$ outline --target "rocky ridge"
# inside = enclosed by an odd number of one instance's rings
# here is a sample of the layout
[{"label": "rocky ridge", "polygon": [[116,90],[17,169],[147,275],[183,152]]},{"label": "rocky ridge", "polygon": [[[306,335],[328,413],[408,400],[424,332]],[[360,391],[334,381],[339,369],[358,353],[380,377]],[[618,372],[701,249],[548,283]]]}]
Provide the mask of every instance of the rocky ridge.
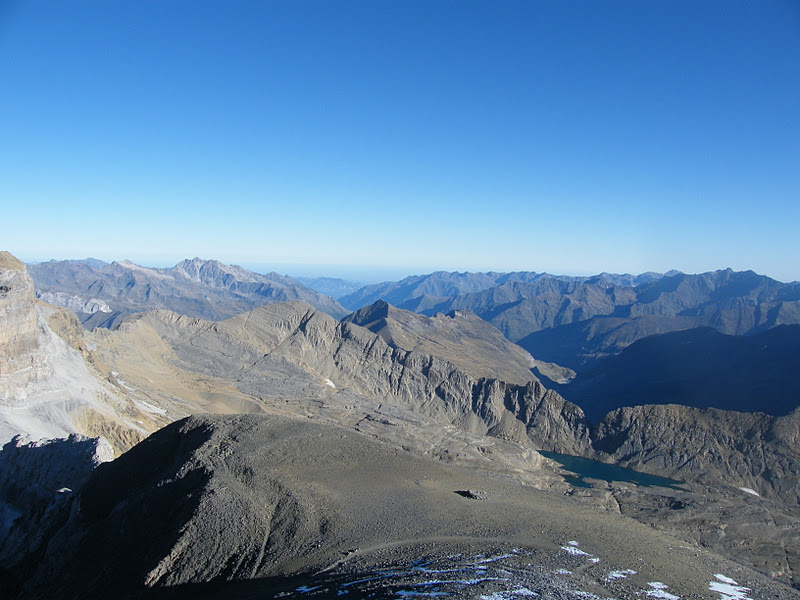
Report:
[{"label": "rocky ridge", "polygon": [[363,308],[348,316],[344,320],[366,328],[379,336],[391,347],[433,355],[446,359],[474,378],[493,378],[516,384],[523,384],[536,379],[531,370],[535,359],[518,346],[509,342],[500,331],[469,311],[454,311],[446,315],[440,314],[429,317],[393,307],[384,301],[378,301],[374,304]]}]

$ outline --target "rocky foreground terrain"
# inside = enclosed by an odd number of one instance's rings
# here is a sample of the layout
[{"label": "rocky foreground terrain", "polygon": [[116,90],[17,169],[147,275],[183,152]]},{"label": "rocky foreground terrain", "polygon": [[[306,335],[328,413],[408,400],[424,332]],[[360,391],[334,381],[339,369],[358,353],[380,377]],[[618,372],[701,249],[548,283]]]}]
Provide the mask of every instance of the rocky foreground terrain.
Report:
[{"label": "rocky foreground terrain", "polygon": [[[74,433],[107,439],[117,459],[46,494],[18,485],[2,499],[7,537],[25,551],[0,554],[3,584],[21,598],[144,595],[269,597],[380,593],[387,597],[448,593],[469,597],[512,598],[534,592],[542,597],[792,598],[800,559],[798,495],[800,412],[778,417],[673,406],[645,406],[613,410],[599,423],[588,422],[582,410],[534,378],[506,382],[507,369],[528,357],[497,342],[491,348],[469,341],[479,325],[458,315],[412,318],[380,306],[363,323],[339,321],[302,302],[269,304],[219,322],[159,310],[128,317],[114,330],[86,331],[69,311],[37,302],[23,265],[3,253],[0,330],[6,342],[0,380],[2,429],[7,437],[33,429],[50,438]],[[682,481],[677,487],[651,487],[623,477],[587,472],[576,482],[539,449],[624,465]],[[0,453],[0,476],[8,478],[38,450],[22,440]],[[453,336],[476,356],[473,361],[455,360]],[[87,446],[88,460],[97,463],[95,446]],[[25,537],[34,525],[41,538]]]},{"label": "rocky foreground terrain", "polygon": [[18,566],[32,574],[18,592],[25,597],[164,597],[179,598],[374,597],[437,596],[503,598],[538,596],[547,598],[726,597],[790,598],[790,591],[748,569],[615,514],[591,511],[574,499],[544,494],[507,476],[427,460],[343,428],[272,416],[195,417],[169,425],[113,462],[99,466],[79,493],[67,523],[52,537],[45,553],[35,563]]}]

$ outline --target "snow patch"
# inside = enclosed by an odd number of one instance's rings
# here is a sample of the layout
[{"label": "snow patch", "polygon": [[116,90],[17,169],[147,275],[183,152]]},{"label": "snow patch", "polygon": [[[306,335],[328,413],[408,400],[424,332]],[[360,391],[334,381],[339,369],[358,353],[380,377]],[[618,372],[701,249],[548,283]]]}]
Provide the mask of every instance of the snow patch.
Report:
[{"label": "snow patch", "polygon": [[628,575],[634,575],[638,572],[630,569],[625,570],[613,571],[609,572],[605,579],[608,581],[612,581],[620,579],[626,579]]},{"label": "snow patch", "polygon": [[324,381],[325,384],[330,387],[335,389],[336,387],[336,386],[330,379],[326,378]]},{"label": "snow patch", "polygon": [[139,409],[152,414],[157,414],[163,416],[167,415],[165,410],[148,403],[144,401],[134,401],[134,403]]},{"label": "snow patch", "polygon": [[577,556],[590,556],[588,553],[574,546],[562,546],[561,549],[572,555]]},{"label": "snow patch", "polygon": [[662,600],[680,600],[680,598],[666,591],[668,587],[665,583],[657,582],[649,582],[648,584],[652,589],[644,592],[648,597],[661,599]]},{"label": "snow patch", "polygon": [[751,589],[741,586],[739,586],[735,580],[720,574],[713,575],[719,581],[713,581],[709,583],[709,590],[720,594],[720,600],[752,600],[747,594]]},{"label": "snow patch", "polygon": [[739,489],[747,493],[755,496],[760,497],[760,494],[756,491],[750,488],[744,487],[740,487]]}]

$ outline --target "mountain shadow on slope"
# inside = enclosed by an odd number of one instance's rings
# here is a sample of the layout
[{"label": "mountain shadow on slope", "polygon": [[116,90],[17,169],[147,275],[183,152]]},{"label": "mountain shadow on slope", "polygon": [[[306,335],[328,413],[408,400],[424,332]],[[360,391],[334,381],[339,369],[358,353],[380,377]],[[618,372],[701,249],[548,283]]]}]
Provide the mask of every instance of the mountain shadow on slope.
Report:
[{"label": "mountain shadow on slope", "polygon": [[555,386],[561,395],[582,408],[589,419],[595,423],[610,411],[625,406],[675,404],[697,408],[712,408],[742,412],[762,412],[772,416],[786,416],[800,404],[800,381],[795,372],[800,362],[800,325],[782,325],[763,332],[746,336],[725,335],[709,327],[697,328],[650,336],[636,341],[615,356],[602,359],[591,368],[582,372],[568,385]]}]

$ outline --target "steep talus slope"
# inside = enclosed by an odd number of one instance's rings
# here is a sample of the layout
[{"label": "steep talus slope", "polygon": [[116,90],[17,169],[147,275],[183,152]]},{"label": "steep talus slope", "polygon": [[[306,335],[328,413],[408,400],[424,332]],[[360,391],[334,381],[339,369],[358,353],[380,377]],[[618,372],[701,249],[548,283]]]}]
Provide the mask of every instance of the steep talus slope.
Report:
[{"label": "steep talus slope", "polygon": [[[331,596],[358,591],[362,582],[390,577],[401,565],[426,577],[411,588],[424,593],[436,585],[482,586],[455,597],[474,597],[475,591],[511,595],[524,582],[536,582],[543,598],[572,598],[588,588],[603,596],[639,597],[657,581],[682,597],[717,598],[708,585],[720,572],[738,578],[759,597],[792,598],[792,592],[751,571],[614,514],[591,510],[575,499],[539,491],[487,473],[421,459],[392,446],[376,443],[343,428],[272,416],[191,417],[164,428],[115,461],[98,467],[78,496],[68,521],[54,536],[19,596],[27,598],[62,597],[301,597],[317,585]],[[450,567],[464,554],[473,556],[482,574],[471,582],[458,582],[471,572]],[[514,573],[488,575],[493,562],[516,557]],[[281,575],[304,574],[315,585],[287,585]],[[371,597],[398,597],[397,590],[378,587]],[[424,569],[430,559],[445,565],[438,571]],[[624,577],[610,578],[609,572],[628,568]]]},{"label": "steep talus slope", "polygon": [[29,270],[36,283],[36,290],[42,297],[66,306],[100,308],[93,313],[79,313],[85,323],[98,326],[118,323],[118,315],[157,309],[166,309],[187,315],[212,319],[227,318],[263,304],[296,300],[303,300],[339,319],[349,313],[335,301],[304,286],[296,280],[273,273],[261,275],[236,266],[226,265],[217,261],[196,259],[184,261],[169,269],[143,267],[128,261],[106,263],[79,261],[53,261],[31,265]]},{"label": "steep talus slope", "polygon": [[345,320],[368,329],[378,335],[392,347],[433,355],[446,359],[474,378],[486,377],[500,379],[510,383],[523,384],[535,379],[531,371],[534,362],[532,357],[518,346],[508,341],[500,331],[469,311],[455,311],[446,315],[440,314],[430,317],[393,307],[384,301],[379,301],[348,316]]}]

